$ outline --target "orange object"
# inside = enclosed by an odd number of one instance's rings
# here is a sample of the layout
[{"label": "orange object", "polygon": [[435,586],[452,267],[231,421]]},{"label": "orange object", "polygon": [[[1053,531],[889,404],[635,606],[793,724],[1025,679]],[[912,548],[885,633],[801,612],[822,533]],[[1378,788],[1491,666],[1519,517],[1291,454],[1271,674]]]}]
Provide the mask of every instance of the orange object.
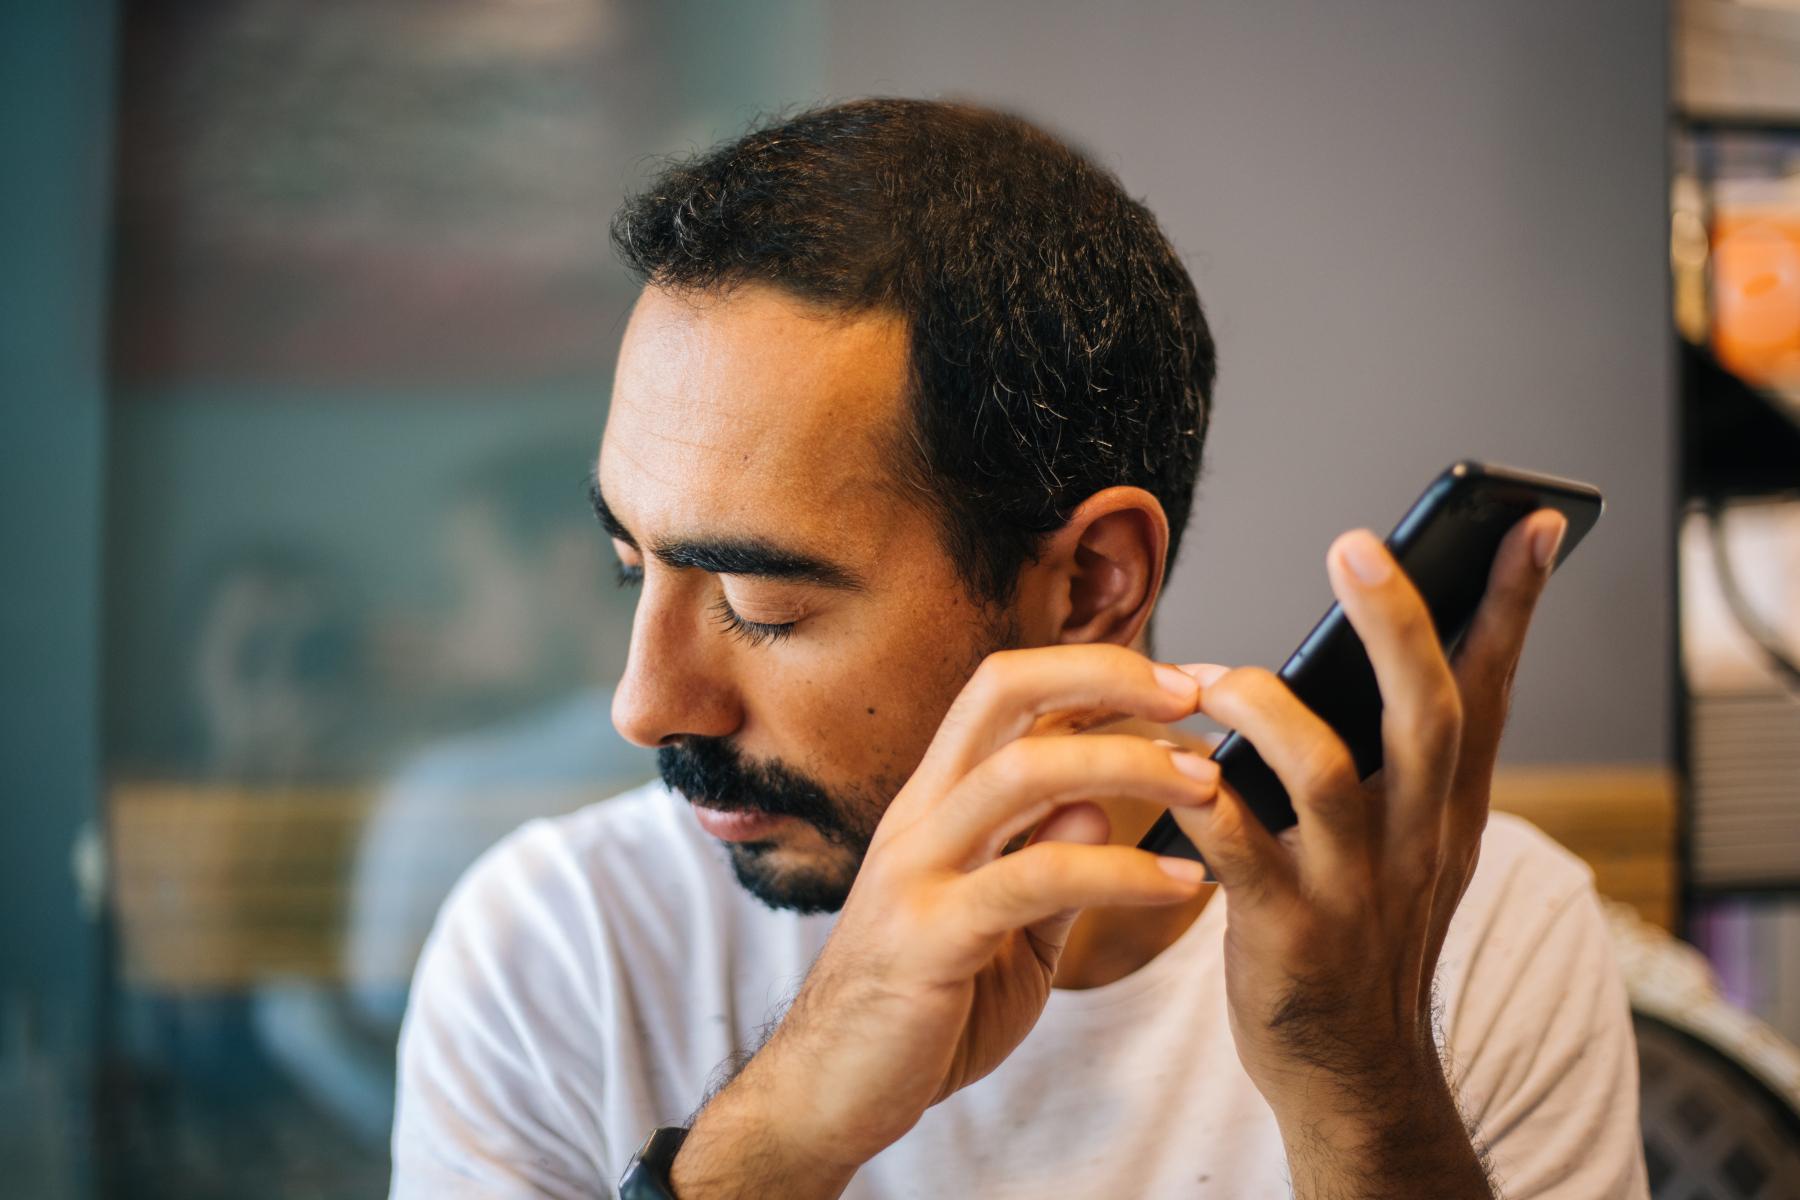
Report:
[{"label": "orange object", "polygon": [[1723,364],[1750,382],[1775,387],[1800,385],[1800,201],[1718,209],[1714,218],[1712,261],[1714,304],[1713,334],[1715,351]]}]

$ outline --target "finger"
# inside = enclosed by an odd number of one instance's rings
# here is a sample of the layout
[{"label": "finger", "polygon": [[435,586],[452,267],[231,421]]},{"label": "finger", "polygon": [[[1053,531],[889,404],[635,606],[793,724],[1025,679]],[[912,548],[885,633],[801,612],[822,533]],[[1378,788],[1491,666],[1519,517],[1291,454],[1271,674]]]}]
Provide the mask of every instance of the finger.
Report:
[{"label": "finger", "polygon": [[[1097,846],[1107,845],[1111,830],[1110,820],[1099,806],[1087,803],[1077,803],[1057,810],[1032,832],[1029,843],[1060,842]],[[1035,922],[1028,928],[1037,950],[1054,969],[1055,960],[1065,943],[1079,911],[1070,911]]]},{"label": "finger", "polygon": [[1049,817],[1057,808],[1076,802],[1132,797],[1174,809],[1210,801],[1217,787],[1218,766],[1197,754],[1130,735],[1092,735],[1080,737],[1027,737],[1011,742],[980,762],[906,836],[926,863],[936,866],[972,868],[995,857],[1011,839]]},{"label": "finger", "polygon": [[1382,697],[1383,771],[1387,783],[1385,820],[1388,847],[1429,855],[1435,852],[1444,803],[1459,752],[1462,721],[1460,697],[1431,616],[1417,590],[1388,551],[1367,529],[1340,535],[1326,557],[1333,590],[1368,653]]},{"label": "finger", "polygon": [[1199,809],[1171,810],[1178,824],[1201,852],[1211,877],[1222,885],[1230,896],[1234,912],[1248,912],[1282,902],[1295,894],[1299,884],[1293,855],[1280,845],[1229,786],[1222,786],[1215,802]]},{"label": "finger", "polygon": [[974,766],[1003,745],[1029,733],[1039,719],[1069,710],[1137,716],[1164,724],[1191,715],[1199,687],[1188,675],[1125,648],[1106,644],[1083,644],[998,652],[985,658],[952,704],[913,776],[920,786],[906,788],[895,804],[924,804],[941,795]]},{"label": "finger", "polygon": [[1513,682],[1530,621],[1568,525],[1559,511],[1544,509],[1518,522],[1501,544],[1492,567],[1483,600],[1456,653],[1453,668],[1463,703],[1465,725],[1457,791],[1465,780],[1480,782],[1491,773],[1504,725]]},{"label": "finger", "polygon": [[1074,917],[1081,909],[1096,906],[1149,906],[1182,902],[1196,895],[1203,882],[1199,865],[1185,860],[1164,859],[1133,847],[1075,845],[1059,842],[1038,842],[966,875],[956,883],[952,902],[972,933],[981,938],[997,937],[1014,930],[1030,928],[1033,936],[1059,949]]},{"label": "finger", "polygon": [[1298,821],[1302,873],[1310,889],[1341,895],[1367,877],[1367,867],[1378,832],[1374,826],[1375,812],[1350,752],[1335,731],[1295,696],[1286,683],[1265,668],[1249,667],[1229,671],[1202,688],[1200,711],[1248,740],[1276,775],[1294,803]]},{"label": "finger", "polygon": [[1092,845],[1107,844],[1111,830],[1110,821],[1103,809],[1092,803],[1077,803],[1056,810],[1032,832],[1031,843],[1055,841]]}]

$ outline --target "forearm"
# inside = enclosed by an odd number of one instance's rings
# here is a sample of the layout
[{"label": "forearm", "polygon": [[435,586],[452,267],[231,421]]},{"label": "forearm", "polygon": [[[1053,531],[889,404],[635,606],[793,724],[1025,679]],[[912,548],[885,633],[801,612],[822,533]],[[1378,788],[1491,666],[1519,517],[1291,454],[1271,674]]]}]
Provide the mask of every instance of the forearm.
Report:
[{"label": "forearm", "polygon": [[1377,1094],[1355,1087],[1324,1089],[1341,1102],[1330,1113],[1296,1113],[1280,1121],[1296,1200],[1494,1200],[1492,1181],[1435,1060],[1403,1080],[1387,1080]]}]

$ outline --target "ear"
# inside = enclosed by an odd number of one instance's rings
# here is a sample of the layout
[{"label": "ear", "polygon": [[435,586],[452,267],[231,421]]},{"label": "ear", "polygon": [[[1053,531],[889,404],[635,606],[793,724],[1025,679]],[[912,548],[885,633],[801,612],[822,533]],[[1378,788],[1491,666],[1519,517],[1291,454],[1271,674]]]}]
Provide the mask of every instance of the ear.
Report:
[{"label": "ear", "polygon": [[1143,488],[1115,487],[1098,492],[1076,509],[1065,525],[1047,538],[1036,561],[1025,569],[1026,593],[1046,624],[1040,631],[1040,644],[1105,643],[1133,646],[1146,626],[1160,590],[1169,538],[1168,522],[1160,502]]}]

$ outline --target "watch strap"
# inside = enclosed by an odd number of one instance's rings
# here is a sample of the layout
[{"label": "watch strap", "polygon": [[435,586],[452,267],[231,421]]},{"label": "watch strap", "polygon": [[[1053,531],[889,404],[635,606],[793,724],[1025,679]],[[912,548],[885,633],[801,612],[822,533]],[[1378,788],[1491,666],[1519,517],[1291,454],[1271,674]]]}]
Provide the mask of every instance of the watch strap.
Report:
[{"label": "watch strap", "polygon": [[689,1132],[686,1127],[666,1126],[654,1130],[628,1165],[619,1183],[619,1200],[677,1200],[669,1178],[672,1163]]}]

